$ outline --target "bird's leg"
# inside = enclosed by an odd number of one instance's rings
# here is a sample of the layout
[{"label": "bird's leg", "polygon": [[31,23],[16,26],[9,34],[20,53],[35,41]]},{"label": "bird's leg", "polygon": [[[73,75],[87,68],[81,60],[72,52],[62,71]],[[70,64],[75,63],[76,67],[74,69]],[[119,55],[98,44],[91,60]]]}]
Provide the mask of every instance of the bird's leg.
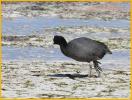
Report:
[{"label": "bird's leg", "polygon": [[91,77],[92,70],[92,66],[89,62],[90,71],[89,69],[89,77]]},{"label": "bird's leg", "polygon": [[101,63],[97,61],[93,61],[94,67],[97,73],[98,73],[98,77],[100,77],[100,72],[101,74],[102,68],[98,66],[100,65],[98,64],[102,64]]}]

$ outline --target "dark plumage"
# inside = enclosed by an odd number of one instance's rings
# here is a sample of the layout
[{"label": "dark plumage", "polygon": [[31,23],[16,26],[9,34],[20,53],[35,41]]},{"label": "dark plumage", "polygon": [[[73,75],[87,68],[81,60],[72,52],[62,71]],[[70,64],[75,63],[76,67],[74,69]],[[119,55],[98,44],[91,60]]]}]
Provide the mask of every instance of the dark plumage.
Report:
[{"label": "dark plumage", "polygon": [[[96,61],[102,59],[106,53],[112,54],[112,53],[109,49],[104,43],[90,39],[85,37],[77,38],[73,40],[68,43],[66,41],[64,38],[65,37],[55,35],[53,40],[54,42],[54,44],[56,44],[60,45],[60,48],[63,54],[68,57],[73,58],[75,60],[83,62],[88,62],[88,63],[92,61],[93,61],[94,67],[97,72],[98,72],[98,76],[100,76],[100,72],[103,70],[99,67],[100,62]],[[91,65],[90,67],[90,77],[91,75]]]}]

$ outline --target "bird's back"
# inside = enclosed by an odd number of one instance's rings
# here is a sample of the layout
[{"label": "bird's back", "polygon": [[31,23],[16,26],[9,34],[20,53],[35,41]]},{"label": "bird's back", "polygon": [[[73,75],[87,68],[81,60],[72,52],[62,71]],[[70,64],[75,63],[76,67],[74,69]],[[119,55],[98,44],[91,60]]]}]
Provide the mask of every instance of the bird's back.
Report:
[{"label": "bird's back", "polygon": [[70,57],[76,60],[81,61],[90,61],[100,59],[106,54],[107,50],[107,46],[103,43],[87,38],[83,37],[82,38],[78,38],[73,40],[69,42],[66,48],[63,52],[65,55]]}]

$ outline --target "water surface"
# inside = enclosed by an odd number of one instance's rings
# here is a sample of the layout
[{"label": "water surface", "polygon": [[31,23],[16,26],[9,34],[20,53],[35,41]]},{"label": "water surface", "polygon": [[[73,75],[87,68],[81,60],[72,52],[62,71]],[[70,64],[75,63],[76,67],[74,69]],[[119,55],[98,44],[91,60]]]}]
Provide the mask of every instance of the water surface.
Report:
[{"label": "water surface", "polygon": [[[3,17],[2,26],[2,32],[3,34],[14,35],[29,35],[35,33],[33,32],[37,33],[37,31],[40,35],[42,31],[44,31],[44,28],[48,28],[63,27],[63,26],[66,27],[83,26],[106,27],[123,28],[129,28],[130,24],[131,23],[127,20],[112,20],[108,21],[93,19],[88,20],[82,19],[63,19],[55,17],[48,18],[46,17],[35,17],[31,18],[25,17],[21,17],[19,18],[15,18],[11,20],[12,19],[4,19]],[[44,33],[44,32],[42,33],[43,35]]]},{"label": "water surface", "polygon": [[[2,49],[2,55],[3,53],[2,58],[4,60],[39,60],[52,61],[56,61],[54,60],[59,61],[72,61],[73,59],[67,57],[62,54],[59,48],[49,48],[33,47],[27,47],[21,48],[11,47],[3,46]],[[111,55],[107,54],[101,61],[102,62],[110,62],[114,64],[119,64],[123,65],[130,64],[130,51],[129,49],[127,50],[115,50],[111,51],[114,53]]]}]

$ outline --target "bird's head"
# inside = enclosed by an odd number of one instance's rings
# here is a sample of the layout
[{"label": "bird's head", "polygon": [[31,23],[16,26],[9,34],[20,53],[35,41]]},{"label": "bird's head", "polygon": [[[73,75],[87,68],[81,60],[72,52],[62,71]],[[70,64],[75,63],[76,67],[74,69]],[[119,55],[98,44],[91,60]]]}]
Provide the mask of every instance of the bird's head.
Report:
[{"label": "bird's head", "polygon": [[54,36],[53,40],[54,44],[62,45],[66,45],[67,43],[64,37],[63,36],[59,36],[58,35]]}]

